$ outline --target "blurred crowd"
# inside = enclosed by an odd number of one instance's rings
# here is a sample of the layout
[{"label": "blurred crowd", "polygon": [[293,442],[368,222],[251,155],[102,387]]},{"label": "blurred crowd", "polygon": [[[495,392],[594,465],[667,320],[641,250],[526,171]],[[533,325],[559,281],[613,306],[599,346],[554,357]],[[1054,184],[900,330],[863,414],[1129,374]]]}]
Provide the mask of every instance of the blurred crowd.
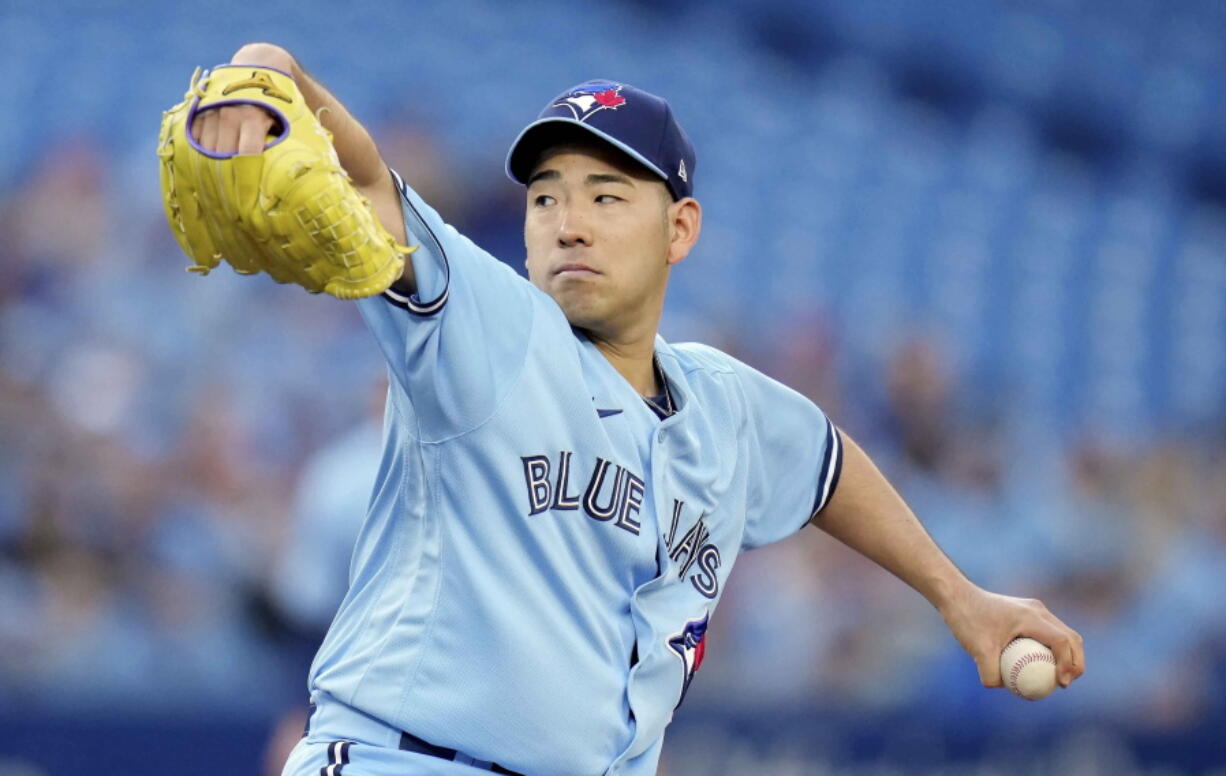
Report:
[{"label": "blurred crowd", "polygon": [[[709,629],[705,660],[677,722],[699,710],[764,718],[779,711],[877,721],[895,716],[965,729],[1021,721],[1079,731],[1092,721],[1152,736],[1226,718],[1226,362],[1226,101],[1221,80],[1226,4],[1151,0],[902,1],[571,4],[562,0],[404,4],[382,0],[341,20],[326,3],[247,4],[226,0],[206,18],[170,3],[129,11],[72,2],[15,7],[0,17],[0,61],[31,74],[0,96],[6,115],[40,115],[41,121],[0,121],[0,710],[23,716],[121,714],[283,721],[268,761],[299,733],[308,665],[346,585],[349,556],[376,471],[386,377],[380,354],[353,305],[222,269],[192,277],[161,213],[153,141],[157,112],[179,98],[189,70],[248,40],[272,37],[298,51],[373,131],[386,159],[457,228],[522,272],[522,190],[499,177],[501,151],[548,93],[592,76],[619,77],[669,96],[699,149],[696,191],[705,208],[704,239],[674,275],[662,335],[718,346],[810,396],[877,461],[951,558],[977,583],[1001,593],[1037,598],[1086,637],[1087,671],[1072,690],[1035,705],[980,688],[976,668],[921,597],[816,529],[740,557]],[[161,65],[133,70],[124,58],[154,53]],[[697,736],[688,753],[710,750],[712,737]],[[74,89],[72,101],[40,83]]]},{"label": "blurred crowd", "polygon": [[[949,556],[976,582],[996,592],[1038,598],[1085,637],[1088,671],[1074,689],[1043,708],[1043,721],[1110,721],[1152,732],[1189,727],[1226,710],[1226,609],[1220,595],[1226,552],[1226,438],[1223,426],[1155,437],[1142,445],[1121,443],[1111,429],[1076,429],[1061,437],[1034,438],[1014,429],[1004,406],[989,416],[966,410],[973,405],[932,339],[903,335],[889,358],[857,385],[836,379],[837,363],[822,357],[827,345],[794,351],[786,361],[773,361],[780,375],[819,401],[870,451]],[[743,557],[712,629],[710,682],[723,702],[830,706],[855,713],[921,711],[972,726],[1033,714],[1029,708],[980,689],[974,666],[923,599],[873,565],[810,527],[805,536]]]},{"label": "blurred crowd", "polygon": [[[124,190],[124,171],[90,138],[81,135],[47,150],[22,186],[8,193],[0,207],[4,265],[10,270],[0,290],[0,423],[5,441],[0,460],[0,697],[35,708],[208,710],[236,704],[260,715],[305,698],[306,664],[345,588],[349,553],[371,489],[380,443],[384,375],[381,359],[353,305],[301,295],[260,277],[246,284],[226,269],[201,282],[188,275],[148,180]],[[429,165],[439,155],[408,132],[388,129],[383,150],[445,206],[450,202]],[[495,241],[504,223],[495,215],[472,222]]]},{"label": "blurred crowd", "polygon": [[[0,203],[4,271],[0,281],[0,639],[0,703],[33,708],[274,714],[302,703],[309,659],[344,589],[349,552],[370,491],[380,444],[383,365],[353,305],[219,270],[207,280],[189,276],[155,201],[139,182],[125,192],[125,175],[85,136],[43,152],[27,178]],[[1038,436],[1003,404],[972,395],[935,335],[906,330],[881,355],[849,352],[836,322],[817,309],[779,321],[771,337],[752,336],[735,316],[705,322],[708,339],[812,397],[869,450],[949,554],[974,581],[999,592],[1037,597],[1085,635],[1089,672],[1048,710],[1071,719],[1109,717],[1146,729],[1176,726],[1222,709],[1226,686],[1226,611],[1220,597],[1226,542],[1226,425],[1213,425],[1146,438],[1088,425]],[[872,712],[922,708],[956,719],[1020,712],[979,689],[973,666],[919,596],[811,527],[801,537],[742,557],[713,622],[708,658],[689,703],[743,709],[825,707]],[[476,240],[517,258],[518,202],[485,200],[443,178],[430,137],[390,127],[379,130],[396,165]]]}]

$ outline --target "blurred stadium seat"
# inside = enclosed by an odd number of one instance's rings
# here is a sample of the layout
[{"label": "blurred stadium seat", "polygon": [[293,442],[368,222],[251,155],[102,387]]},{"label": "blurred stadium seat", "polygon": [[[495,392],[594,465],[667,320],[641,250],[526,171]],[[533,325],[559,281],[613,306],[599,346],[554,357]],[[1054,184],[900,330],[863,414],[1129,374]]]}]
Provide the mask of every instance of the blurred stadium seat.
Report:
[{"label": "blurred stadium seat", "polygon": [[[343,14],[322,1],[143,5],[65,0],[0,9],[0,223],[3,227],[0,334],[0,716],[23,721],[0,734],[0,753],[66,774],[76,766],[38,753],[58,735],[87,735],[92,713],[227,720],[250,754],[271,717],[301,700],[305,676],[286,665],[286,621],[268,572],[288,550],[293,496],[310,461],[360,423],[378,355],[352,308],[222,270],[204,281],[189,276],[159,210],[153,149],[160,112],[181,99],[193,66],[216,64],[249,39],[283,42],[381,137],[408,121],[437,156],[415,185],[449,192],[443,214],[517,266],[518,188],[502,179],[502,155],[518,129],[564,86],[593,76],[620,78],[668,96],[699,150],[696,191],[705,208],[705,238],[674,276],[664,336],[708,340],[779,376],[801,372],[807,390],[876,455],[949,551],[979,581],[1038,596],[1087,635],[1091,669],[1078,688],[1035,709],[978,689],[973,668],[915,596],[814,534],[746,557],[714,624],[710,662],[679,719],[669,774],[698,773],[703,725],[731,736],[724,764],[701,773],[732,773],[739,721],[769,708],[870,741],[894,719],[927,716],[939,735],[961,725],[994,736],[992,724],[1084,725],[1101,720],[1119,735],[1171,734],[1152,757],[1201,769],[1220,762],[1203,730],[1226,721],[1226,616],[1214,597],[1226,564],[1226,183],[1226,3],[1186,0],[748,2],[369,2]],[[941,384],[923,423],[914,418],[917,395]],[[988,754],[954,736],[950,758]],[[871,761],[848,743],[828,760]],[[1070,748],[1111,749],[1100,739],[1070,738]],[[918,346],[934,354],[923,368],[911,361]],[[1139,687],[1119,682],[1120,670],[1145,677]],[[125,773],[168,772],[131,762]]]}]

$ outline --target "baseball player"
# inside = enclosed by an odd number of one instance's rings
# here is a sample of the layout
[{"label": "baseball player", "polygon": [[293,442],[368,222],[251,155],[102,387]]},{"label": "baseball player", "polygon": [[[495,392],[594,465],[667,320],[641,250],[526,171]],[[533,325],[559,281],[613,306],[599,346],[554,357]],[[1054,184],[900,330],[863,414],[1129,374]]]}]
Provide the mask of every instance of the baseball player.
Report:
[{"label": "baseball player", "polygon": [[[693,196],[695,152],[665,100],[618,81],[592,81],[564,91],[514,140],[506,172],[525,187],[528,283],[453,229],[386,164],[367,132],[287,51],[271,44],[249,44],[231,60],[252,72],[236,89],[261,89],[260,66],[287,72],[331,134],[340,163],[398,245],[416,245],[399,280],[381,294],[357,302],[386,359],[390,375],[382,461],[352,562],[349,589],[309,673],[313,713],[283,773],[340,776],[653,774],[666,729],[702,662],[707,628],[739,552],[786,538],[812,522],[906,581],[932,603],[977,663],[983,684],[1000,687],[1000,651],[1014,636],[1029,635],[1053,647],[1064,687],[1085,670],[1081,638],[1037,602],[992,594],[975,586],[947,559],[861,449],[808,399],[710,346],[669,344],[656,333],[669,276],[699,238],[703,211]],[[190,130],[199,146],[217,154],[260,154],[274,117],[254,105],[228,104],[196,115]]]}]

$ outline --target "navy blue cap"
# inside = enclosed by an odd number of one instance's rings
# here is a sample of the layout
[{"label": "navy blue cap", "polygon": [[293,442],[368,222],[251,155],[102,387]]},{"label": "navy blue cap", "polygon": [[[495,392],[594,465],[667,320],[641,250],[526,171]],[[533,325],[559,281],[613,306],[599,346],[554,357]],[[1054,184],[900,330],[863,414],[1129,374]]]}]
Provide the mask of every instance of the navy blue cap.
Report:
[{"label": "navy blue cap", "polygon": [[594,80],[576,86],[560,94],[542,110],[537,120],[527,126],[514,141],[507,156],[506,171],[511,179],[525,185],[542,150],[556,140],[558,125],[571,125],[587,131],[623,152],[661,178],[676,200],[692,195],[695,152],[688,137],[677,123],[670,107],[664,99],[629,85],[607,80]]}]

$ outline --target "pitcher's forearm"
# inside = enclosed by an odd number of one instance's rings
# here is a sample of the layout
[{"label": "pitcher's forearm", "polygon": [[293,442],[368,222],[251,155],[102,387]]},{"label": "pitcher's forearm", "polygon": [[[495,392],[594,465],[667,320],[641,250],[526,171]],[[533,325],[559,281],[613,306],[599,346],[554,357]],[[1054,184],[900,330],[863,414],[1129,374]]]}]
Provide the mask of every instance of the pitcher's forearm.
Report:
[{"label": "pitcher's forearm", "polygon": [[936,608],[941,609],[971,583],[937,545],[905,502],[854,440],[844,433],[844,462],[839,484],[830,502],[812,521],[815,525],[892,573],[920,593]]}]

